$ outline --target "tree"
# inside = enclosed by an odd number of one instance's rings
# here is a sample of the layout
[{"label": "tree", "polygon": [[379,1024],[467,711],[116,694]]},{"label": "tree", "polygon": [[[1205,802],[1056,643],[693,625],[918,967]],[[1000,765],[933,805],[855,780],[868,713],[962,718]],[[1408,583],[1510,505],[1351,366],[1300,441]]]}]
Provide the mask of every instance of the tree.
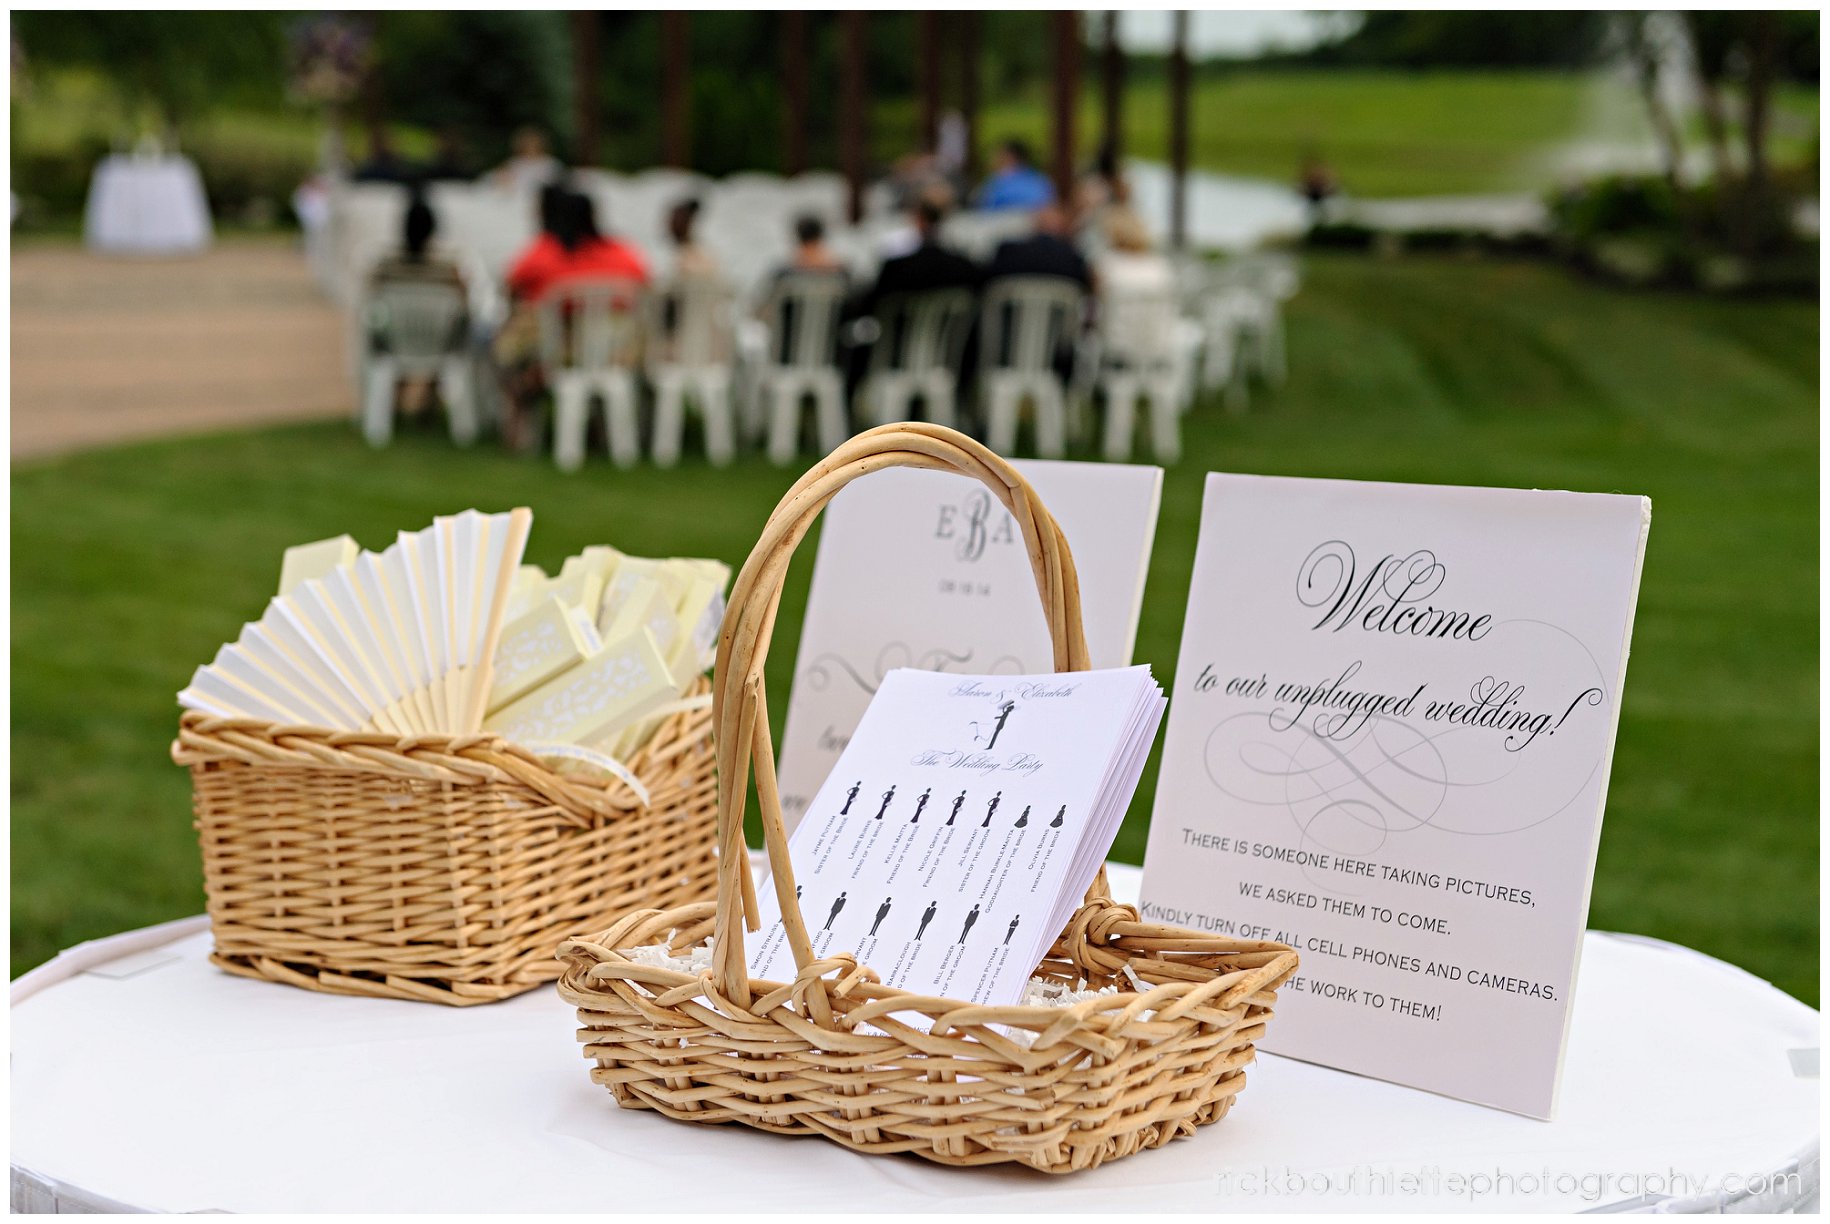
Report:
[{"label": "tree", "polygon": [[93,68],[108,75],[123,89],[132,105],[154,110],[161,124],[174,130],[199,117],[211,106],[236,97],[276,101],[281,93],[285,14],[266,12],[117,10],[113,11],[21,11],[14,14],[15,32],[33,63]]}]

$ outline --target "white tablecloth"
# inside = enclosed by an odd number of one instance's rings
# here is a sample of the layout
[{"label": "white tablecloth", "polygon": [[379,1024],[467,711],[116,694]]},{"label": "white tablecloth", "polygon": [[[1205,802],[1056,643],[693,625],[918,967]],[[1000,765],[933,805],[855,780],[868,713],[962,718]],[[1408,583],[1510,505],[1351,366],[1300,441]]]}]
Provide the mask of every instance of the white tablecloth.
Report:
[{"label": "white tablecloth", "polygon": [[85,219],[85,243],[93,250],[110,253],[139,254],[181,254],[203,250],[212,238],[211,220],[201,178],[193,162],[183,156],[113,155],[105,157],[95,170],[88,195]]},{"label": "white tablecloth", "polygon": [[[16,981],[12,1009],[12,1185],[14,1210],[361,1211],[988,1210],[992,1211],[1786,1209],[1815,1200],[1818,1183],[1818,1013],[1744,972],[1684,948],[1628,936],[1589,933],[1583,954],[1559,1118],[1549,1124],[1262,1053],[1233,1112],[1189,1139],[1059,1179],[1014,1168],[946,1169],[909,1157],[864,1157],[820,1139],[788,1139],[733,1126],[691,1126],[620,1108],[588,1079],[571,1012],[550,988],[473,1009],[329,996],[230,976],[207,965],[209,935],[201,917],[84,946]],[[1136,894],[1136,869],[1114,868],[1115,895]]]}]

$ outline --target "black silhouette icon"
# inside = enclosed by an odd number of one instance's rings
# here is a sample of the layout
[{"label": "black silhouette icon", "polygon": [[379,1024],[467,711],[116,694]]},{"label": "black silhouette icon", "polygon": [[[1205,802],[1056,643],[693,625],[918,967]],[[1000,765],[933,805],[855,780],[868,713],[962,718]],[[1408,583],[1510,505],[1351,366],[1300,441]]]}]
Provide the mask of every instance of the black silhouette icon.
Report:
[{"label": "black silhouette icon", "polygon": [[[1004,727],[1015,707],[1015,702],[1006,701],[998,707],[998,716],[992,727],[986,746],[987,751],[993,749]],[[977,725],[976,720],[973,724],[976,734]]]},{"label": "black silhouette icon", "polygon": [[975,904],[966,917],[958,943],[963,944],[972,927],[977,921],[979,914],[979,906]]},{"label": "black silhouette icon", "polygon": [[804,885],[796,883],[795,898],[797,902],[801,899],[802,892]]},{"label": "black silhouette icon", "polygon": [[1058,828],[1062,825],[1065,814],[1065,805],[1062,805],[1056,816],[1050,823],[1048,827],[1053,828]]},{"label": "black silhouette icon", "polygon": [[924,911],[914,939],[919,941],[928,926],[933,919],[937,911],[937,904],[931,901]]},{"label": "black silhouette icon", "polygon": [[874,937],[877,932],[878,927],[892,908],[892,898],[886,897],[876,912],[874,921],[870,930],[869,935]]},{"label": "black silhouette icon", "polygon": [[878,812],[874,818],[880,820],[882,819],[895,794],[895,787],[893,784],[884,794],[882,798],[882,803]]},{"label": "black silhouette icon", "polygon": [[845,804],[841,810],[841,815],[847,815],[852,804],[855,800],[861,787],[861,781],[856,783],[848,790]]},{"label": "black silhouette icon", "polygon": [[957,815],[965,800],[967,792],[963,789],[953,802],[949,819],[945,822],[947,826],[952,826]]},{"label": "black silhouette icon", "polygon": [[928,788],[919,796],[914,813],[911,819],[911,824],[918,823],[921,813],[929,799],[931,792],[931,788]]},{"label": "black silhouette icon", "polygon": [[829,930],[832,923],[846,904],[847,894],[843,890],[833,904],[826,921],[821,931]]},{"label": "black silhouette icon", "polygon": [[1020,914],[1011,920],[1004,938],[1003,942],[1006,946],[1020,923]]},{"label": "black silhouette icon", "polygon": [[1031,806],[1027,804],[1013,827],[1019,829],[1026,827],[1028,822]]},{"label": "black silhouette icon", "polygon": [[987,808],[986,815],[981,827],[989,827],[992,817],[1001,801],[1001,790],[994,795]]}]

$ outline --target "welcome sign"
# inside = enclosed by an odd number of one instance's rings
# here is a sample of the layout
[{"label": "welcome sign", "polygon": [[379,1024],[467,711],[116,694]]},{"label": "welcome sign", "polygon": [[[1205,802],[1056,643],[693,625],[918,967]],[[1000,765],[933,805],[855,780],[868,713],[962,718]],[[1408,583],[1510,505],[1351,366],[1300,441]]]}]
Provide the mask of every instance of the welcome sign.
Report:
[{"label": "welcome sign", "polygon": [[1586,914],[1650,508],[1642,497],[1348,482],[1210,474],[1146,860],[1142,911],[1150,919],[1291,944],[1303,954],[1303,971],[1283,992],[1268,1050],[1535,1116],[1551,1116]]},{"label": "welcome sign", "polygon": [[[778,781],[784,817],[792,829],[832,769],[885,676],[900,667],[959,673],[1027,674],[1052,670],[1053,652],[1026,548],[1016,521],[984,485],[967,476],[923,470],[886,469],[854,481],[836,495],[824,514],[780,751]],[[1034,487],[1066,536],[1079,575],[1084,628],[1093,668],[1129,665],[1157,517],[1162,471],[1154,466],[1025,460],[1013,464]]]}]

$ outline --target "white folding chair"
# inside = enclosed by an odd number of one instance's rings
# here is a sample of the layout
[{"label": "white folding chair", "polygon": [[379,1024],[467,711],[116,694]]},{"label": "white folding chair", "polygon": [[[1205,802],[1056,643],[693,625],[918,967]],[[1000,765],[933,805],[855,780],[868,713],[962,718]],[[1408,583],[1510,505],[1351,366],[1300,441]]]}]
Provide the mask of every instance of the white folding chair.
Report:
[{"label": "white folding chair", "polygon": [[914,400],[921,399],[928,421],[952,428],[956,420],[956,384],[973,312],[973,294],[962,288],[886,296],[875,311],[880,333],[872,346],[869,369],[861,393],[871,422],[880,425],[910,418]]},{"label": "white folding chair", "polygon": [[804,401],[812,397],[820,446],[829,453],[848,437],[842,375],[836,363],[836,338],[845,295],[845,280],[838,275],[802,272],[784,275],[775,282],[761,312],[767,331],[766,350],[755,374],[753,417],[767,422],[768,455],[776,465],[788,465],[798,452]]},{"label": "white folding chair", "polygon": [[1060,277],[1012,276],[998,278],[988,285],[980,309],[980,343],[981,393],[986,413],[989,447],[1001,455],[1014,455],[1021,407],[1025,399],[1033,405],[1037,455],[1056,459],[1065,453],[1067,434],[1067,389],[1056,366],[1057,354],[1073,350],[1084,312],[1084,295],[1079,286]]},{"label": "white folding chair", "polygon": [[732,384],[735,349],[733,312],[734,296],[728,284],[719,277],[687,276],[648,296],[648,376],[655,395],[652,454],[657,466],[676,466],[681,454],[686,409],[689,402],[699,410],[704,422],[707,456],[714,466],[726,466],[734,456],[736,429],[732,404]]},{"label": "white folding chair", "polygon": [[610,453],[618,467],[631,468],[640,458],[636,369],[641,337],[643,286],[623,278],[581,278],[556,284],[538,304],[538,318],[541,364],[554,398],[554,453],[557,466],[564,471],[576,471],[583,463],[590,401],[594,392],[602,400]]},{"label": "white folding chair", "polygon": [[468,334],[466,293],[457,284],[426,281],[384,281],[373,286],[362,313],[369,341],[363,364],[362,425],[364,437],[373,447],[385,446],[392,438],[397,390],[402,379],[434,379],[449,420],[452,438],[460,447],[472,444],[478,435],[479,423]]},{"label": "white folding chair", "polygon": [[1176,291],[1172,281],[1162,285],[1106,286],[1101,291],[1102,349],[1099,383],[1105,397],[1104,454],[1109,461],[1122,462],[1130,458],[1139,402],[1147,403],[1152,449],[1159,462],[1174,463],[1180,456],[1181,377],[1178,368],[1178,324],[1180,319]]}]

